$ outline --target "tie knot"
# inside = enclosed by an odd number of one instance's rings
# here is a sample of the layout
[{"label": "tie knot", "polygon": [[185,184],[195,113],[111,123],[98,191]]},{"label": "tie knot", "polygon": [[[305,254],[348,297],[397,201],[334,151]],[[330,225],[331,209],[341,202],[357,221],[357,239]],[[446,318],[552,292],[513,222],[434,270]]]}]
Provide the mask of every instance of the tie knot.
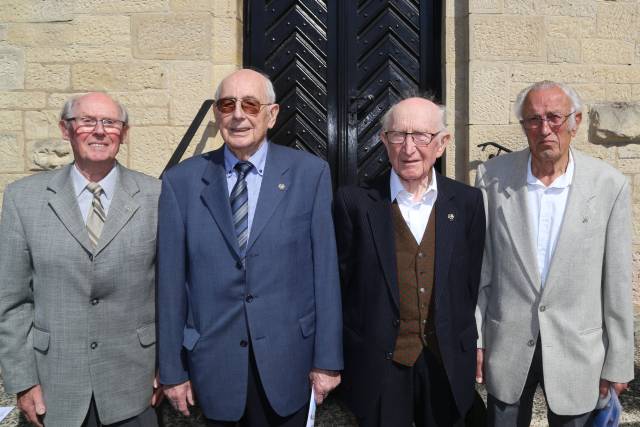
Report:
[{"label": "tie knot", "polygon": [[253,166],[250,162],[246,161],[241,161],[237,163],[234,167],[238,173],[238,179],[240,180],[244,179],[246,175],[253,167]]},{"label": "tie knot", "polygon": [[89,182],[86,187],[94,196],[99,196],[102,192],[103,190],[101,186],[97,183],[93,182]]}]

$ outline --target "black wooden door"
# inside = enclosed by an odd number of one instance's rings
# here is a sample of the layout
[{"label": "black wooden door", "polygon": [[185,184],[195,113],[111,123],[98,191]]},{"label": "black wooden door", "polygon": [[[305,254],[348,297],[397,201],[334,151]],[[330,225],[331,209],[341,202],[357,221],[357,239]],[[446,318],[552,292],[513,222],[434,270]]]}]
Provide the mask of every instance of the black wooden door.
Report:
[{"label": "black wooden door", "polygon": [[244,66],[262,70],[272,78],[281,109],[278,121],[269,136],[274,142],[309,151],[327,160],[331,166],[334,184],[339,185],[367,180],[387,170],[389,166],[385,151],[379,139],[379,120],[390,105],[405,91],[430,91],[440,98],[440,34],[441,4],[436,0],[245,0]]}]

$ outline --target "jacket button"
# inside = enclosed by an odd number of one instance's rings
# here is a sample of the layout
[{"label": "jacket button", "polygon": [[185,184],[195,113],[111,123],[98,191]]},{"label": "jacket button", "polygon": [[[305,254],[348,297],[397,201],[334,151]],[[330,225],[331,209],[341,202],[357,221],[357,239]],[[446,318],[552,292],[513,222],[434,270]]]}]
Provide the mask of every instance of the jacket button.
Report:
[{"label": "jacket button", "polygon": [[420,252],[416,255],[420,258],[423,258],[425,256],[423,252]]},{"label": "jacket button", "polygon": [[245,300],[247,303],[251,303],[252,302],[254,297],[250,294],[248,294],[245,299]]},{"label": "jacket button", "polygon": [[92,342],[90,345],[90,347],[92,350],[97,348],[98,344],[97,342]]},{"label": "jacket button", "polygon": [[248,343],[246,340],[241,340],[240,342],[240,346],[243,347],[247,347]]},{"label": "jacket button", "polygon": [[238,270],[242,270],[244,265],[242,261],[238,261],[237,260],[236,267]]},{"label": "jacket button", "polygon": [[393,321],[393,325],[394,327],[398,327],[400,324],[400,320],[398,319],[394,319]]},{"label": "jacket button", "polygon": [[92,261],[93,263],[94,259],[94,255],[93,254],[89,254],[89,258],[91,262]]},{"label": "jacket button", "polygon": [[385,359],[387,360],[391,360],[393,357],[393,353],[391,352],[387,352],[385,355]]},{"label": "jacket button", "polygon": [[91,304],[95,306],[96,305],[99,303],[99,299],[95,298],[91,300]]},{"label": "jacket button", "polygon": [[539,311],[542,312],[544,312],[546,310],[546,306],[543,305],[539,307]]},{"label": "jacket button", "polygon": [[528,346],[531,347],[535,346],[535,342],[532,338],[532,340],[529,340],[527,343]]}]

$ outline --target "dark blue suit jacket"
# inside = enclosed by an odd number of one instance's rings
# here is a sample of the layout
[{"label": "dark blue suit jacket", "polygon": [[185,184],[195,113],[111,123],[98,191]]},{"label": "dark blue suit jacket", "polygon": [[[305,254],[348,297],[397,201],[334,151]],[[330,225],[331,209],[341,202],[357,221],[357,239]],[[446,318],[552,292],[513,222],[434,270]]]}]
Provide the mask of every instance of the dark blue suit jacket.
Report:
[{"label": "dark blue suit jacket", "polygon": [[157,260],[160,380],[164,384],[175,384],[190,380],[206,417],[218,420],[239,420],[245,409],[250,340],[264,389],[272,407],[281,416],[289,415],[307,403],[310,391],[308,375],[312,368],[342,370],[341,308],[337,259],[331,210],[332,201],[330,173],[327,163],[306,153],[269,143],[264,174],[244,261],[240,255],[232,221],[222,148],[184,161],[164,174],[159,205],[158,256]]}]

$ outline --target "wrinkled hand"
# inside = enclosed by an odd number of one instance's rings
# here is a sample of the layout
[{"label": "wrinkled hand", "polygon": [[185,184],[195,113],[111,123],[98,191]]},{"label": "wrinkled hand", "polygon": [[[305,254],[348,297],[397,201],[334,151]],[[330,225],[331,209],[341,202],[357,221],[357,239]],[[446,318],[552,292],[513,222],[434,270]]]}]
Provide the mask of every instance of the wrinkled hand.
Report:
[{"label": "wrinkled hand", "polygon": [[480,348],[477,349],[476,360],[476,381],[479,385],[480,384],[484,383],[484,374],[483,370],[484,356],[484,349]]},{"label": "wrinkled hand", "polygon": [[195,403],[192,390],[191,383],[189,380],[180,384],[172,385],[163,385],[164,393],[173,408],[185,416],[189,416],[190,414],[188,406],[193,406]]},{"label": "wrinkled hand", "polygon": [[45,414],[46,410],[43,398],[42,390],[40,385],[36,385],[26,390],[22,391],[17,394],[17,405],[19,408],[25,415],[29,422],[38,427],[43,427],[41,417]]},{"label": "wrinkled hand", "polygon": [[600,379],[599,389],[600,397],[606,396],[611,385],[612,385],[617,395],[621,394],[628,389],[628,383],[620,383],[610,382],[604,379]]},{"label": "wrinkled hand", "polygon": [[150,403],[152,407],[156,407],[157,406],[163,401],[164,397],[163,386],[160,384],[159,379],[159,375],[160,374],[156,373],[153,383],[153,391]]},{"label": "wrinkled hand", "polygon": [[341,380],[340,372],[320,369],[315,369],[315,368],[310,371],[309,378],[315,393],[315,398],[317,405],[322,404],[329,392],[338,386]]}]

